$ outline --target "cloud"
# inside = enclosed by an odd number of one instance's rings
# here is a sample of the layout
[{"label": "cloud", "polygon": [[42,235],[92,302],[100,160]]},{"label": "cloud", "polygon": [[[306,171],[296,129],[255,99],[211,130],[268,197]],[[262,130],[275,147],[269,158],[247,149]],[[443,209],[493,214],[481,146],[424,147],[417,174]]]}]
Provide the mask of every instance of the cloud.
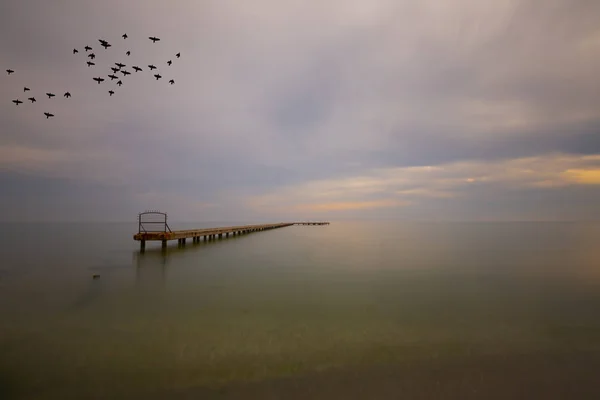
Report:
[{"label": "cloud", "polygon": [[[185,214],[263,218],[282,216],[284,211],[367,215],[381,211],[426,209],[425,200],[448,213],[461,214],[452,204],[470,199],[487,202],[475,188],[504,199],[516,216],[528,209],[498,188],[551,188],[571,193],[574,186],[596,187],[593,167],[580,157],[600,155],[600,29],[597,23],[600,3],[586,0],[505,0],[501,1],[327,0],[320,2],[257,0],[249,3],[230,0],[189,1],[132,0],[125,5],[118,1],[65,0],[59,4],[40,0],[4,1],[0,7],[0,60],[16,74],[0,77],[0,88],[5,100],[0,107],[0,167],[13,179],[24,176],[120,189],[113,202],[123,216],[130,208],[118,204],[158,204]],[[175,86],[154,80],[147,70],[124,79],[124,86],[108,97],[109,81],[99,86],[90,78],[104,74],[115,61],[143,66],[155,63],[165,78],[175,78]],[[85,54],[71,55],[71,50],[89,44],[95,47],[97,67],[85,67]],[[39,102],[13,107],[10,98],[24,98],[24,85],[31,87]],[[19,215],[26,215],[16,194],[4,201]],[[78,196],[82,210],[96,207],[92,197]],[[264,206],[273,198],[287,199],[281,210]],[[114,45],[109,50],[98,48],[97,38],[105,38]],[[539,200],[568,214],[564,207],[550,198]],[[594,198],[578,205],[592,213]],[[179,50],[183,55],[169,67],[165,64]],[[51,110],[57,117],[46,121],[42,112]],[[47,100],[45,91],[57,92],[57,99]],[[162,41],[152,45],[147,36],[160,36]],[[68,89],[74,96],[67,100],[59,96]],[[53,197],[40,192],[39,204]],[[536,172],[532,175],[517,171],[529,168]]]},{"label": "cloud", "polygon": [[[300,185],[290,186],[278,189],[266,195],[251,197],[249,201],[250,206],[259,209],[277,209],[283,211],[327,211],[400,206],[418,206],[420,200],[433,199],[446,202],[454,201],[461,202],[475,191],[500,190],[523,191],[540,188],[554,189],[578,185],[600,185],[600,155],[587,156],[562,154],[488,162],[466,161],[434,166],[386,168],[374,169],[363,175],[352,178],[313,181]],[[353,202],[345,202],[350,198]]]}]

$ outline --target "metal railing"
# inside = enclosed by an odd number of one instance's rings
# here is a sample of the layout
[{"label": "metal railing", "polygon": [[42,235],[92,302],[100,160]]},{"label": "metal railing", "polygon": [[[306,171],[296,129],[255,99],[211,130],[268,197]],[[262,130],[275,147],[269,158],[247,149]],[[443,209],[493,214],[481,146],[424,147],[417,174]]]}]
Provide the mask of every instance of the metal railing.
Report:
[{"label": "metal railing", "polygon": [[[143,212],[138,214],[138,233],[163,232],[172,232],[170,228],[167,223],[167,214],[156,210],[147,210]],[[161,229],[156,228],[152,229],[151,228],[156,225],[160,225]]]}]

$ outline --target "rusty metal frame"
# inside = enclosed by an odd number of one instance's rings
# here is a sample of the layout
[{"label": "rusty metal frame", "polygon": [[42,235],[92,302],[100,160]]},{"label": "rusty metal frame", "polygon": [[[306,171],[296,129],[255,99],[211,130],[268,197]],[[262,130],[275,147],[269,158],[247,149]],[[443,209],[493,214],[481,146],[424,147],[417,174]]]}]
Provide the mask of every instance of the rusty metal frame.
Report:
[{"label": "rusty metal frame", "polygon": [[[138,233],[163,232],[172,232],[170,228],[167,223],[167,214],[156,210],[147,210],[138,214]],[[143,215],[160,215],[164,216],[164,221],[143,221]],[[162,230],[148,230],[145,225],[156,225],[158,224],[162,225]]]}]

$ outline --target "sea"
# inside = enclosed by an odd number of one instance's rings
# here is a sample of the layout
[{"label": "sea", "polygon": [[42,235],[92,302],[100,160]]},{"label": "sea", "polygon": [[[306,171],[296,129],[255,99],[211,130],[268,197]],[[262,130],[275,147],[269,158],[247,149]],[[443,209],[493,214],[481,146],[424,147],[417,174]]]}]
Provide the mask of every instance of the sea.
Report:
[{"label": "sea", "polygon": [[[328,226],[293,226],[212,241],[178,247],[174,240],[164,252],[159,243],[149,242],[143,254],[133,237],[138,228],[137,223],[2,223],[0,247],[0,399],[532,399],[600,399],[600,223],[573,222],[464,222],[334,221]],[[244,222],[172,223],[172,230],[236,225]]]}]

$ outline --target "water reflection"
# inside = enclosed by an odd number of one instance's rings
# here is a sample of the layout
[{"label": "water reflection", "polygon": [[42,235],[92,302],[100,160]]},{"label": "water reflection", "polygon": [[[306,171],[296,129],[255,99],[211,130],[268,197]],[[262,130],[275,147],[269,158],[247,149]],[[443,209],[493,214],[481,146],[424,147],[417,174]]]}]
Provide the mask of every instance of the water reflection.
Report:
[{"label": "water reflection", "polygon": [[166,278],[167,268],[169,264],[169,251],[158,249],[158,251],[133,252],[133,258],[135,270],[135,278],[136,288],[151,291],[159,289],[164,290],[166,286]]}]

